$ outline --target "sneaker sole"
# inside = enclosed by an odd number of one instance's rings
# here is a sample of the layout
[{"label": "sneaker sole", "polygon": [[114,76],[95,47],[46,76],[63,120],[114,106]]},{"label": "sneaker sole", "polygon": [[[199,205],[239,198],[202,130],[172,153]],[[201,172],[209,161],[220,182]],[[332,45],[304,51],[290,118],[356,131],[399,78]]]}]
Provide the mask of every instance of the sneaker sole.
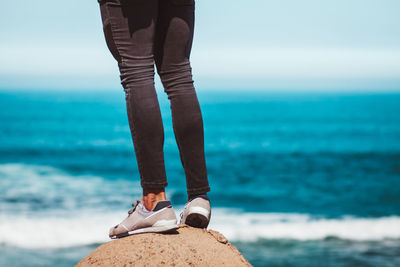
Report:
[{"label": "sneaker sole", "polygon": [[193,213],[189,215],[186,218],[185,224],[197,228],[207,228],[207,227],[209,223],[209,219],[203,215],[197,213]]},{"label": "sneaker sole", "polygon": [[201,207],[194,207],[190,208],[189,213],[186,218],[185,223],[186,224],[193,227],[198,228],[207,228],[207,227],[209,223],[210,211]]},{"label": "sneaker sole", "polygon": [[[165,225],[156,225],[161,223],[157,222],[155,225],[155,226],[143,228],[138,229],[124,233],[111,237],[109,238],[114,239],[116,239],[132,235],[136,234],[145,233],[160,233],[167,232],[169,231],[178,229],[180,227],[176,224],[176,220],[172,220],[172,221],[166,221],[167,224]],[[161,224],[165,223],[166,222],[162,222]]]}]

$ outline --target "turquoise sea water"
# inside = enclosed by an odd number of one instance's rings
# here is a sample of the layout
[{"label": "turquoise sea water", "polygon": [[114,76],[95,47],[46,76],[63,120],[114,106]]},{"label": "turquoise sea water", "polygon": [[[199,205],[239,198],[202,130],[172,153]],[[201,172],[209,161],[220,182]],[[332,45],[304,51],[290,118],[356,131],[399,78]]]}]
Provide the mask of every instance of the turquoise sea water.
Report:
[{"label": "turquoise sea water", "polygon": [[[198,92],[205,128],[205,147],[213,210],[213,216],[210,227],[221,232],[236,245],[249,261],[256,266],[400,266],[400,94],[288,93],[226,92]],[[140,196],[139,178],[125,108],[123,92],[56,92],[2,91],[0,97],[0,266],[71,266],[102,242],[107,242],[107,229],[125,217],[132,201]],[[178,213],[186,200],[185,179],[173,133],[168,101],[164,93],[158,93],[165,127],[165,157],[168,180],[167,193]]]}]

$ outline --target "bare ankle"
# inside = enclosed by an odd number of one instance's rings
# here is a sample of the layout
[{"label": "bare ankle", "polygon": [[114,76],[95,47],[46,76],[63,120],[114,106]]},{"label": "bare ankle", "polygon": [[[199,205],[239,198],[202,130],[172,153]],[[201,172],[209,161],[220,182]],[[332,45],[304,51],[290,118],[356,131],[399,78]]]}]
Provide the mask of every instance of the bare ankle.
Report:
[{"label": "bare ankle", "polygon": [[163,188],[144,188],[143,190],[143,194],[142,198],[144,205],[145,206],[147,210],[152,210],[155,206],[158,201],[162,200],[166,200],[165,189]]}]

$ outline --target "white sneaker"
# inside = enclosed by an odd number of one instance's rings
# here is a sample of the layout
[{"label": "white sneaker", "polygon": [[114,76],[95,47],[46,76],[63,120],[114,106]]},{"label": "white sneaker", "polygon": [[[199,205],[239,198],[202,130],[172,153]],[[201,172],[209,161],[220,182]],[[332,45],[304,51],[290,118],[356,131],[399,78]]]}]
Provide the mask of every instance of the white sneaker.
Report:
[{"label": "white sneaker", "polygon": [[132,204],[133,208],[128,212],[128,217],[119,224],[111,228],[109,232],[109,237],[113,239],[122,237],[134,234],[150,232],[166,232],[178,228],[176,217],[170,201],[165,200],[163,201],[158,201],[155,207],[150,211],[146,209],[141,201],[137,200]]},{"label": "white sneaker", "polygon": [[200,195],[190,200],[186,203],[183,212],[181,213],[181,217],[180,224],[186,224],[193,227],[200,228],[207,228],[210,220],[211,214],[211,210],[209,198],[205,195]]}]

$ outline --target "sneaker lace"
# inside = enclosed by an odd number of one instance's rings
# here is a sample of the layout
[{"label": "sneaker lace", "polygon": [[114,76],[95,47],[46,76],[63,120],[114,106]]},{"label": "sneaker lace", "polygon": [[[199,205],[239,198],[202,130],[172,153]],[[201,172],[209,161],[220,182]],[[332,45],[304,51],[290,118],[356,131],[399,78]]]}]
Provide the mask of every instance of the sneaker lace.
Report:
[{"label": "sneaker lace", "polygon": [[133,209],[132,207],[128,212],[129,215],[131,215],[135,210],[138,205],[139,205],[140,201],[141,200],[137,200],[133,202],[132,205]]}]

